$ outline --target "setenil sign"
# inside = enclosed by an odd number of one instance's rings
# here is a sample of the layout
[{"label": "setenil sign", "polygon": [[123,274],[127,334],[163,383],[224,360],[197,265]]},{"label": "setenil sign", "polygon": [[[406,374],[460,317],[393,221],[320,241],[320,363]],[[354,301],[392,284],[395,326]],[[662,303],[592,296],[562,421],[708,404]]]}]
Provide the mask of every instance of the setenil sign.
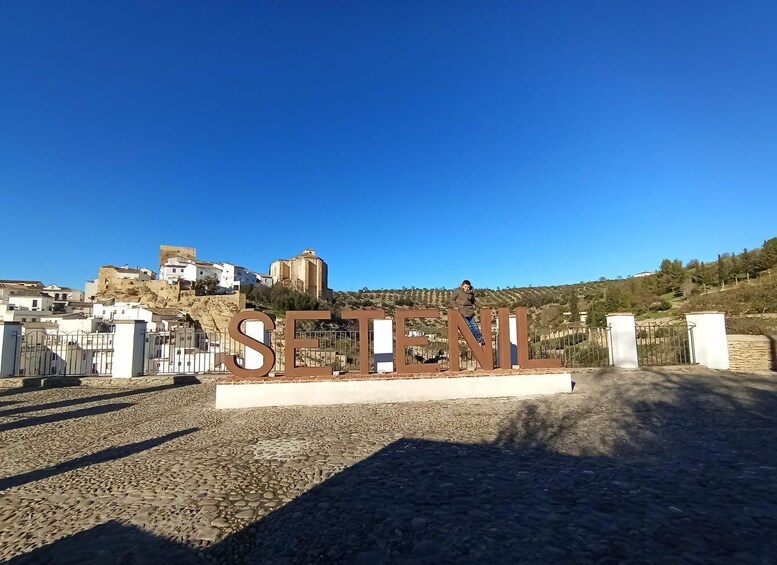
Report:
[{"label": "setenil sign", "polygon": [[[262,322],[265,330],[275,329],[275,323],[267,314],[254,310],[244,310],[236,315],[229,323],[229,334],[235,341],[261,354],[263,359],[262,367],[248,368],[241,365],[238,356],[232,355],[224,359],[228,370],[238,378],[258,378],[267,376],[274,369],[276,357],[272,347],[246,334],[242,327],[245,321],[254,320]],[[491,309],[483,308],[480,312],[480,319],[490,321],[482,327],[484,346],[478,343],[463,317],[457,310],[449,309],[447,315],[450,371],[460,371],[459,334],[465,340],[482,370],[495,370],[492,346]],[[333,376],[333,367],[301,367],[296,365],[296,351],[301,348],[316,348],[319,344],[317,339],[302,339],[296,337],[296,324],[298,320],[331,320],[331,311],[287,311],[286,316],[285,337],[285,375],[290,377]],[[406,362],[404,353],[407,347],[429,345],[428,336],[408,336],[406,330],[407,319],[436,318],[441,315],[438,309],[396,309],[395,314],[395,366],[398,373],[424,373],[443,370],[439,363],[410,364]],[[528,359],[528,335],[527,308],[515,308],[518,366],[523,369],[554,368],[562,366],[559,359]],[[361,373],[369,373],[369,350],[368,333],[370,321],[387,317],[381,309],[343,310],[340,317],[358,321],[360,346],[359,369]],[[510,335],[507,329],[510,325],[510,309],[500,307],[497,312],[499,330],[497,338],[499,356],[498,369],[512,369]]]}]

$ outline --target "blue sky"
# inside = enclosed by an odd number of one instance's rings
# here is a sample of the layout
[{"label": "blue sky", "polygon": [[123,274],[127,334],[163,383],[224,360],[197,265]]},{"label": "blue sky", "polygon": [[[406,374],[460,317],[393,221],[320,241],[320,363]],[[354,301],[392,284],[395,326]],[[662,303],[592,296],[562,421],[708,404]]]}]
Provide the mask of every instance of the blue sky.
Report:
[{"label": "blue sky", "polygon": [[331,288],[453,287],[465,276],[479,287],[563,284],[656,269],[663,258],[713,260],[717,253],[756,247],[777,234],[777,3],[773,2],[173,2],[40,2],[4,1],[0,11],[0,186],[6,238],[0,248],[0,278],[28,278],[81,287],[104,263],[157,266],[159,243],[195,246],[201,259],[233,261],[266,273],[270,261],[313,247],[329,263]]}]

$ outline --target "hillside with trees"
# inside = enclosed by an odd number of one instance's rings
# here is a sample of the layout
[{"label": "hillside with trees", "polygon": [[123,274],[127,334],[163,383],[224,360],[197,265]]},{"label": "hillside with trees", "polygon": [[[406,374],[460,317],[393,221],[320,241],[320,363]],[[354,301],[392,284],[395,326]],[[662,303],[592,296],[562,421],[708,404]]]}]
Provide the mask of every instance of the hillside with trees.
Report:
[{"label": "hillside with trees", "polygon": [[[640,319],[657,319],[683,316],[686,311],[719,310],[738,315],[777,313],[777,291],[772,271],[777,271],[777,236],[764,242],[763,247],[738,253],[720,253],[715,261],[705,262],[693,258],[685,263],[679,259],[664,259],[652,275],[615,280],[603,280],[567,285],[486,289],[476,289],[480,307],[528,307],[534,325],[551,330],[579,322],[582,312],[586,314],[586,324],[592,327],[604,327],[607,313],[622,311],[632,312]],[[446,309],[451,289],[412,288],[373,290],[365,288],[358,291],[335,292],[333,301],[326,305],[336,312],[344,308],[382,308],[390,314],[398,307]]]},{"label": "hillside with trees", "polygon": [[[573,326],[605,327],[607,313],[632,312],[641,320],[668,320],[681,317],[688,311],[720,310],[727,313],[730,328],[741,333],[766,333],[777,332],[777,267],[777,237],[764,242],[763,247],[738,253],[720,253],[715,261],[703,262],[693,258],[685,263],[679,259],[664,259],[651,275],[614,280],[601,280],[568,285],[487,289],[476,289],[479,307],[528,307],[533,327],[539,330],[554,331]],[[363,289],[356,291],[334,292],[332,300],[318,300],[308,295],[280,285],[269,287],[255,285],[245,289],[247,305],[282,316],[289,310],[308,310],[327,309],[333,312],[332,322],[308,324],[312,326],[348,326],[338,315],[342,309],[382,308],[390,317],[397,308],[426,308],[446,310],[452,289],[439,288]],[[425,327],[445,324],[442,319],[422,322]],[[207,293],[207,287],[197,291]]]}]

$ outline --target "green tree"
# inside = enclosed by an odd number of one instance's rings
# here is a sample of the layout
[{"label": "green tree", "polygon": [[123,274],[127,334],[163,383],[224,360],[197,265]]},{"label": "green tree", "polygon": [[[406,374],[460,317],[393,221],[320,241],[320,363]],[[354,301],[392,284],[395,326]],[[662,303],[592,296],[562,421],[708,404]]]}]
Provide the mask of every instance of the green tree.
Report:
[{"label": "green tree", "polygon": [[570,313],[570,318],[571,322],[579,322],[580,320],[579,299],[576,290],[571,286],[566,293],[566,301],[568,305]]},{"label": "green tree", "polygon": [[777,237],[764,241],[761,252],[764,269],[768,269],[777,266]]},{"label": "green tree", "polygon": [[591,302],[588,307],[587,312],[586,324],[590,327],[595,328],[601,328],[606,326],[606,313],[603,301],[598,299]]},{"label": "green tree", "polygon": [[726,282],[730,279],[730,270],[727,259],[723,253],[723,255],[719,254],[717,261],[717,279],[719,284],[722,284]]},{"label": "green tree", "polygon": [[270,294],[270,307],[278,314],[285,314],[287,310],[298,311],[315,310],[319,308],[319,304],[318,300],[308,294],[287,288],[280,284],[277,284],[272,287]]},{"label": "green tree", "polygon": [[678,293],[685,279],[685,272],[682,263],[678,258],[673,261],[668,259],[664,259],[661,264],[658,275],[662,293],[671,292]]},{"label": "green tree", "polygon": [[217,294],[219,287],[219,279],[215,276],[209,276],[194,282],[193,287],[196,296],[209,295]]},{"label": "green tree", "polygon": [[619,288],[613,285],[605,291],[605,294],[603,306],[606,313],[618,312],[623,305],[622,302],[622,294]]}]

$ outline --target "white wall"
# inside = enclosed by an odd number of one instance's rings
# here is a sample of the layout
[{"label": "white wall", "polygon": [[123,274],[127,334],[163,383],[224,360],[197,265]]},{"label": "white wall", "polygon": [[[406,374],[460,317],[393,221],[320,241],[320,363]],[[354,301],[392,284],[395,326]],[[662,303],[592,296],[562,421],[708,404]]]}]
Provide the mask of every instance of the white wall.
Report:
[{"label": "white wall", "polygon": [[37,296],[26,296],[12,295],[8,296],[8,303],[20,309],[38,312],[50,312],[53,304],[53,300],[50,296],[37,294]]},{"label": "white wall", "polygon": [[148,309],[142,306],[138,303],[126,302],[117,302],[112,305],[95,304],[93,307],[93,315],[97,318],[101,318],[106,321],[131,320],[141,320],[150,323],[153,317],[153,313]]},{"label": "white wall", "polygon": [[[171,257],[164,265],[160,267],[159,278],[168,282],[173,283],[181,279],[193,282],[196,280],[193,263],[176,257]],[[188,278],[186,270],[189,267]]]},{"label": "white wall", "polygon": [[92,297],[97,295],[98,287],[98,280],[88,280],[85,284],[85,288],[84,295],[86,301],[92,301]]}]

